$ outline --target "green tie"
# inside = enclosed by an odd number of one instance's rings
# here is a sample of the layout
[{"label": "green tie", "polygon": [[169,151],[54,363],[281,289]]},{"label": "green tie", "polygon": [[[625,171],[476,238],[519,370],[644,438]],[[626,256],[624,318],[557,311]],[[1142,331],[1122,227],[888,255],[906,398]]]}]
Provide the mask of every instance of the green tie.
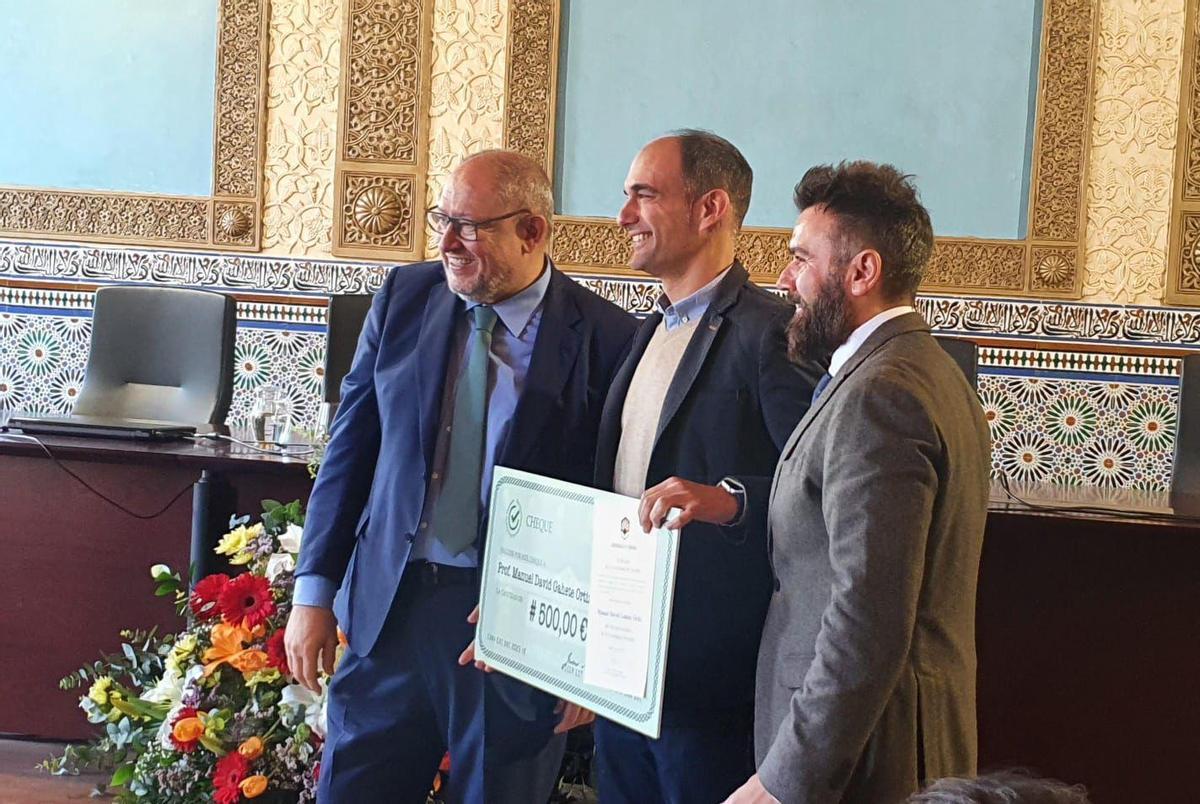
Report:
[{"label": "green tie", "polygon": [[478,530],[481,486],[487,416],[488,369],[492,332],[498,316],[492,307],[478,305],[472,309],[473,325],[466,351],[466,360],[456,387],[448,453],[444,469],[444,481],[434,507],[432,523],[436,537],[451,553],[458,555],[475,542]]}]

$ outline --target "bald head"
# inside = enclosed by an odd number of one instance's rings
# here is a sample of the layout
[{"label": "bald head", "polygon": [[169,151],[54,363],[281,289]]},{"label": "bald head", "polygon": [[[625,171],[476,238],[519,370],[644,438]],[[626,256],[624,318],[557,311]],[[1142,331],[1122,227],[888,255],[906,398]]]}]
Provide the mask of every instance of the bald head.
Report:
[{"label": "bald head", "polygon": [[544,270],[553,203],[549,180],[541,166],[526,156],[511,151],[489,150],[467,157],[453,172],[443,188],[438,206],[445,222],[439,242],[448,285],[452,291],[464,298],[489,304],[503,300],[529,286]]},{"label": "bald head", "polygon": [[464,159],[452,175],[452,179],[459,177],[478,186],[489,186],[497,201],[506,210],[525,209],[546,219],[549,228],[552,221],[554,205],[551,183],[542,165],[529,157],[514,151],[498,149],[491,149],[472,154]]}]

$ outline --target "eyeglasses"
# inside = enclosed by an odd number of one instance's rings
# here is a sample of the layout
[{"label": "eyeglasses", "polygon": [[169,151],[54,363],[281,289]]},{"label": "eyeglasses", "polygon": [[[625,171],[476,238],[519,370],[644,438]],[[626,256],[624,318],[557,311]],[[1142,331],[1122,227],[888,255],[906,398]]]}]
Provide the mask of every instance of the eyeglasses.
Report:
[{"label": "eyeglasses", "polygon": [[426,217],[431,228],[439,235],[444,234],[447,229],[452,226],[458,238],[464,241],[476,241],[480,228],[486,228],[506,219],[522,214],[529,214],[531,210],[524,208],[493,218],[482,220],[473,220],[455,217],[447,215],[436,206],[426,209]]}]

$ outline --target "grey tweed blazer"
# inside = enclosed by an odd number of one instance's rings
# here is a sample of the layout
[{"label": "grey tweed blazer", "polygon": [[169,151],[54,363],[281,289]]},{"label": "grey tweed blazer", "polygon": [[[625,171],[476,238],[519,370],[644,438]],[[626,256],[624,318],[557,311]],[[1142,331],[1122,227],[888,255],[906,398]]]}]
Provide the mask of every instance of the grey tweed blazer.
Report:
[{"label": "grey tweed blazer", "polygon": [[772,565],[778,582],[763,633],[757,670],[755,744],[759,775],[768,790],[784,803],[865,802],[883,804],[901,801],[926,779],[974,773],[977,753],[975,706],[975,597],[988,494],[990,436],[976,394],[917,313],[885,321],[845,365],[794,430],[775,473],[769,512]]}]

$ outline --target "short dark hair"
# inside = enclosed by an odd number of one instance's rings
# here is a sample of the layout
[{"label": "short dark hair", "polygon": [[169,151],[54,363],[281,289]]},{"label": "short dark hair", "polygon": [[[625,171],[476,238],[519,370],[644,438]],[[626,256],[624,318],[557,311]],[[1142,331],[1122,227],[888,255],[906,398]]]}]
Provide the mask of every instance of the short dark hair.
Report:
[{"label": "short dark hair", "polygon": [[869,247],[879,252],[883,261],[883,293],[889,300],[914,297],[933,248],[933,230],[928,212],[921,203],[911,176],[902,173],[891,164],[878,164],[866,161],[844,161],[836,166],[820,165],[809,169],[795,187],[794,202],[799,212],[811,207],[821,207],[836,217],[841,237],[838,261],[843,264],[859,249]]},{"label": "short dark hair", "polygon": [[1070,785],[1054,779],[1037,778],[1021,770],[1008,770],[973,778],[945,778],[932,783],[922,791],[908,798],[906,804],[1090,804],[1086,789],[1079,785]]},{"label": "short dark hair", "polygon": [[693,202],[712,189],[723,189],[730,196],[735,230],[741,226],[750,204],[753,179],[753,171],[742,153],[729,141],[711,132],[697,129],[680,129],[670,132],[669,136],[679,141],[681,155],[683,182],[689,197]]}]

